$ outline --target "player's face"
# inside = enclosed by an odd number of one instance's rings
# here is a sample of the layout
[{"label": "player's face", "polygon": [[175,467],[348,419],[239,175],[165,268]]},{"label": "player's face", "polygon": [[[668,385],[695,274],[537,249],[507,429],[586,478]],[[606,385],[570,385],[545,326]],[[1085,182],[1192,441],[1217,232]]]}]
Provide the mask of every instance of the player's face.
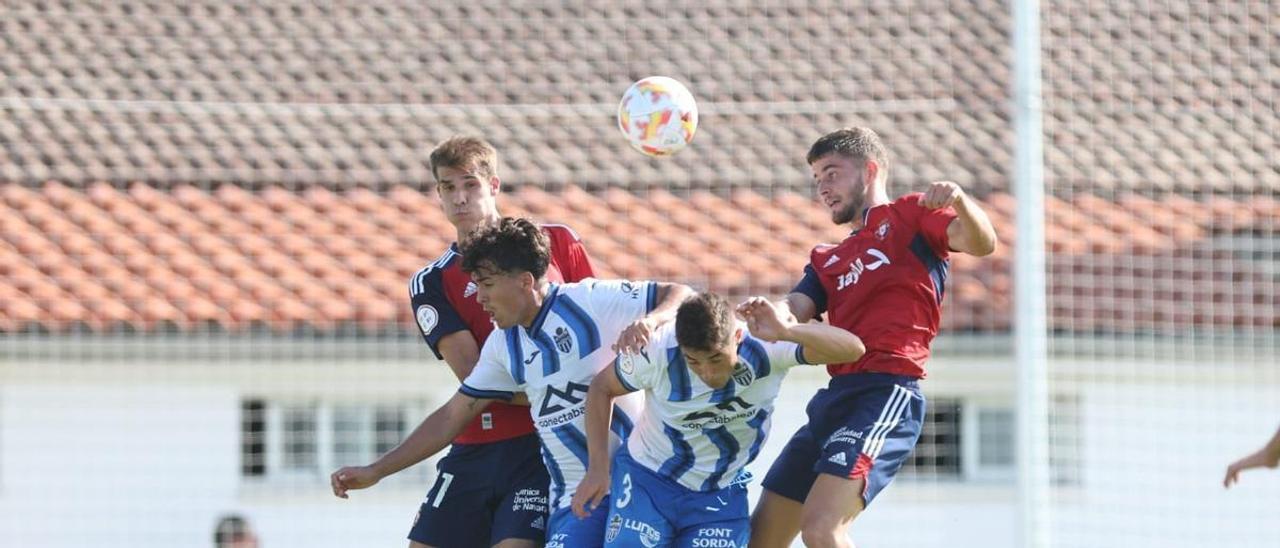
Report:
[{"label": "player's face", "polygon": [[498,218],[496,198],[501,183],[496,176],[485,176],[474,168],[440,167],[437,171],[437,188],[446,217],[458,230],[460,234],[466,234]]},{"label": "player's face", "polygon": [[472,274],[472,279],[477,285],[477,300],[499,328],[504,329],[517,325],[528,325],[536,315],[538,308],[532,294],[534,278],[528,272],[506,273],[482,269]]},{"label": "player's face", "polygon": [[814,161],[811,166],[819,200],[829,209],[833,223],[842,225],[852,222],[862,210],[865,199],[866,181],[866,169],[853,159],[843,155],[832,153],[821,157]]},{"label": "player's face", "polygon": [[680,347],[688,367],[708,386],[714,389],[722,388],[729,382],[737,359],[736,348],[736,342],[731,342],[726,345],[712,350],[704,350],[687,347]]}]

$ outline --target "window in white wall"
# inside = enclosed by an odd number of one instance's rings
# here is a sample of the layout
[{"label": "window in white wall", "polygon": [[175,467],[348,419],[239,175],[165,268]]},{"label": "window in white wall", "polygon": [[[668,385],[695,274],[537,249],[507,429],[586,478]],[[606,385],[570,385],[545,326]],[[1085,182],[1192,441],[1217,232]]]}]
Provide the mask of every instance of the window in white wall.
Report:
[{"label": "window in white wall", "polygon": [[[382,403],[279,402],[261,399],[242,401],[241,473],[243,478],[259,481],[275,481],[290,478],[309,481],[326,474],[340,466],[365,464],[396,446],[425,415],[426,407],[422,401],[408,401],[390,404]],[[385,481],[422,480],[429,475],[430,466],[418,465]]]},{"label": "window in white wall", "polygon": [[1081,409],[1079,396],[1059,394],[1054,397],[1050,408],[1049,457],[1053,482],[1058,485],[1078,485],[1082,482],[1081,461],[1082,434],[1080,413]]},{"label": "window in white wall", "polygon": [[932,397],[927,405],[921,435],[913,452],[903,467],[903,474],[914,477],[939,479],[943,478],[960,479],[962,474],[963,438],[962,426],[963,410],[961,402],[958,398]]},{"label": "window in white wall", "polygon": [[977,412],[977,422],[978,438],[977,442],[978,458],[978,466],[985,468],[1012,468],[1015,463],[1014,433],[1015,421],[1013,410],[1006,407],[978,407]]}]

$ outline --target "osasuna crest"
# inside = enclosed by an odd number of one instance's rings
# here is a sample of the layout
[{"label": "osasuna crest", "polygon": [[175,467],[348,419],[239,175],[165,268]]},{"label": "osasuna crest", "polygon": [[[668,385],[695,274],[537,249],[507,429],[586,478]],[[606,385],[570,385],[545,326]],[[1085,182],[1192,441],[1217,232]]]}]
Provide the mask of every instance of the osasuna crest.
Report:
[{"label": "osasuna crest", "polygon": [[416,318],[423,335],[429,335],[437,325],[439,320],[438,313],[436,309],[430,305],[423,305],[418,307],[416,311]]},{"label": "osasuna crest", "polygon": [[732,375],[735,383],[740,386],[747,386],[755,379],[755,375],[753,369],[749,367],[741,361],[738,361],[735,365]]},{"label": "osasuna crest", "polygon": [[884,241],[888,237],[890,229],[890,224],[888,219],[885,219],[879,224],[874,233],[876,238],[880,241]]},{"label": "osasuna crest", "polygon": [[569,353],[572,348],[573,341],[569,332],[563,327],[558,327],[555,332],[554,341],[559,351],[565,354]]},{"label": "osasuna crest", "polygon": [[615,541],[622,527],[622,515],[614,514],[608,525],[605,538],[606,543]]}]

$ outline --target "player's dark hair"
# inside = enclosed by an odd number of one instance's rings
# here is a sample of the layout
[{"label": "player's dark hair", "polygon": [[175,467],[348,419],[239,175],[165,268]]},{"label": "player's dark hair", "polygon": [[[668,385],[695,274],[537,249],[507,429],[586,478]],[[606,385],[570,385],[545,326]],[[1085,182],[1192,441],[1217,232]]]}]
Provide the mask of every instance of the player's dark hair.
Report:
[{"label": "player's dark hair", "polygon": [[236,541],[244,540],[250,533],[249,525],[245,519],[237,515],[229,515],[221,517],[215,527],[214,534],[214,547],[219,548],[229,546]]},{"label": "player's dark hair", "polygon": [[438,181],[439,177],[438,170],[443,167],[462,169],[475,169],[479,175],[486,178],[497,175],[498,170],[496,149],[488,142],[478,137],[470,136],[454,136],[444,141],[435,147],[430,154],[429,159],[430,167],[434,178]]},{"label": "player's dark hair", "polygon": [[479,270],[488,270],[505,274],[528,272],[538,279],[544,277],[550,262],[550,245],[548,237],[535,223],[523,218],[504,217],[496,224],[482,228],[475,232],[461,250],[463,257],[461,267],[464,272],[471,274]]},{"label": "player's dark hair", "polygon": [[678,309],[675,322],[677,344],[683,347],[704,351],[708,351],[719,348],[728,343],[733,336],[734,328],[734,321],[731,307],[726,299],[715,293],[703,292],[685,300]]},{"label": "player's dark hair", "polygon": [[852,159],[856,162],[862,163],[869,159],[874,160],[879,167],[881,172],[887,173],[889,166],[889,159],[888,154],[880,138],[872,129],[865,127],[846,127],[827,134],[816,141],[811,147],[807,155],[807,163],[811,165],[819,159],[829,154],[836,153]]}]

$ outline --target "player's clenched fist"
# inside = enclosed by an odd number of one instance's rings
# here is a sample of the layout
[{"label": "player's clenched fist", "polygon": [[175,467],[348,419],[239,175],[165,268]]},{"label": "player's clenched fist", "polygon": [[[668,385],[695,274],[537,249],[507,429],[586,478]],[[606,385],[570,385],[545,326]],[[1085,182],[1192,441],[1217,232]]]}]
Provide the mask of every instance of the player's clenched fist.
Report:
[{"label": "player's clenched fist", "polygon": [[341,498],[348,498],[347,491],[368,488],[379,482],[381,477],[368,466],[355,466],[353,467],[344,467],[334,472],[331,476],[331,485],[334,495]]},{"label": "player's clenched fist", "polygon": [[637,353],[644,349],[648,345],[657,326],[653,321],[647,318],[643,318],[632,323],[622,331],[616,343],[612,346],[612,350],[617,353]]},{"label": "player's clenched fist", "polygon": [[951,207],[964,196],[964,192],[957,183],[949,181],[940,181],[930,183],[924,195],[919,202],[922,207],[930,209],[937,209]]},{"label": "player's clenched fist", "polygon": [[773,303],[763,297],[752,297],[738,306],[736,312],[746,320],[748,329],[753,336],[769,342],[775,342],[785,337],[789,326],[781,319],[782,314]]}]

